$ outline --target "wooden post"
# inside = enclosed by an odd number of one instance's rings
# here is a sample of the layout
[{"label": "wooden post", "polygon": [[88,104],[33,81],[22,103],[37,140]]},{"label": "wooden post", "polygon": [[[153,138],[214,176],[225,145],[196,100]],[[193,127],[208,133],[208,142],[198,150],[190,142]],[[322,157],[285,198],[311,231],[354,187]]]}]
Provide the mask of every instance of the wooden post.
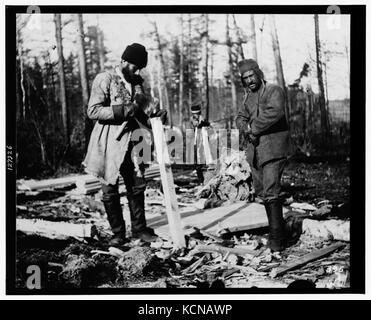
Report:
[{"label": "wooden post", "polygon": [[181,248],[185,247],[185,239],[183,229],[181,223],[180,215],[176,196],[174,182],[170,164],[170,160],[165,138],[163,126],[161,120],[158,118],[151,118],[151,123],[154,139],[155,148],[159,165],[162,184],[163,188],[166,211],[170,230],[170,234],[176,248]]},{"label": "wooden post", "polygon": [[201,131],[203,147],[204,151],[206,164],[209,165],[214,163],[211,152],[208,137],[208,133],[206,128],[204,127],[202,127]]}]

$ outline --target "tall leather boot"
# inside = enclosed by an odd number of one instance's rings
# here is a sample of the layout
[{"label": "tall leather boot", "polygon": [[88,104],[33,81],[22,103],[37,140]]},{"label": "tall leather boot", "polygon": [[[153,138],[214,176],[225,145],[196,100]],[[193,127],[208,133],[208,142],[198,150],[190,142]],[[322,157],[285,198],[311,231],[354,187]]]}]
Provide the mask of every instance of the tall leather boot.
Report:
[{"label": "tall leather boot", "polygon": [[127,197],[131,220],[131,228],[133,233],[139,232],[144,230],[146,227],[145,213],[144,208],[145,208],[144,197],[144,193],[139,193],[135,195],[128,195]]},{"label": "tall leather boot", "polygon": [[138,238],[146,242],[151,242],[156,241],[157,237],[152,229],[147,227],[146,223],[145,214],[145,199],[144,192],[138,192],[138,193],[127,196],[131,219],[132,227],[132,238]]},{"label": "tall leather boot", "polygon": [[109,244],[113,246],[117,245],[121,245],[128,241],[125,236],[126,232],[126,227],[125,222],[123,218],[122,209],[120,202],[120,196],[111,196],[110,199],[102,200],[112,232],[115,233]]},{"label": "tall leather boot", "polygon": [[267,246],[273,251],[281,251],[285,249],[285,223],[283,217],[282,203],[278,200],[273,200],[265,203],[265,207],[268,219],[269,225],[269,235],[268,242]]}]

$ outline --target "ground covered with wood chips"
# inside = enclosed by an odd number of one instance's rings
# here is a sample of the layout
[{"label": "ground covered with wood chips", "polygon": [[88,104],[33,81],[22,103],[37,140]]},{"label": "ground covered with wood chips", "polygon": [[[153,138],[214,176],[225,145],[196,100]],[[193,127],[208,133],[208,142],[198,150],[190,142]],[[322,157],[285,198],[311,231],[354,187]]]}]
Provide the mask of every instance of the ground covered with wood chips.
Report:
[{"label": "ground covered with wood chips", "polygon": [[[162,238],[150,245],[133,240],[123,248],[111,248],[108,244],[110,232],[99,194],[84,196],[75,194],[69,190],[51,190],[47,191],[19,193],[17,197],[17,219],[40,219],[44,221],[65,222],[76,224],[93,223],[99,232],[92,238],[79,239],[71,237],[57,237],[53,239],[36,234],[31,234],[17,231],[16,256],[17,275],[16,284],[17,288],[27,288],[27,267],[34,264],[40,267],[43,287],[52,289],[71,288],[220,288],[284,288],[296,286],[300,288],[329,288],[333,289],[349,287],[349,242],[301,234],[297,242],[281,253],[273,253],[265,248],[267,232],[266,228],[237,233],[209,234],[194,229],[187,233],[187,248],[175,249],[170,241]],[[310,162],[289,162],[283,177],[283,196],[287,207],[293,202],[310,204],[318,208],[330,208],[319,220],[334,219],[349,220],[349,162]],[[199,189],[196,173],[176,176],[178,201],[182,210],[197,209],[197,200],[194,195]],[[148,220],[163,216],[165,212],[159,182],[151,182],[148,187],[146,197],[146,216]],[[313,261],[277,276],[276,272],[281,267],[317,250],[335,244],[343,244],[339,249],[322,258]],[[216,251],[209,252],[202,250],[206,246],[229,248],[237,249],[237,253],[233,251],[220,253]],[[122,201],[125,218],[129,215],[125,197]],[[298,216],[306,214],[306,209],[297,211]]]}]

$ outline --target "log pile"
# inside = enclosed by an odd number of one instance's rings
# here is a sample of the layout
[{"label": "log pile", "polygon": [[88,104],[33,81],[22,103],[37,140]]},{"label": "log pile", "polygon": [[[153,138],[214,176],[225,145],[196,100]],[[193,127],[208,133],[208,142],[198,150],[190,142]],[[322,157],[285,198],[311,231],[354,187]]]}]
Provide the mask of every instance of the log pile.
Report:
[{"label": "log pile", "polygon": [[53,179],[41,180],[40,181],[36,180],[21,180],[17,181],[17,189],[20,191],[36,191],[46,189],[56,188],[60,188],[70,186],[72,186],[80,176],[74,175],[75,176],[71,176]]},{"label": "log pile", "polygon": [[87,176],[82,176],[77,180],[76,181],[76,187],[77,187],[76,191],[77,193],[86,195],[91,194],[97,192],[101,189],[101,182],[95,177],[91,175],[85,175]]},{"label": "log pile", "polygon": [[[92,194],[98,192],[101,188],[101,183],[98,178],[91,175],[83,174],[85,175],[77,175],[60,178],[53,179],[39,180],[41,181],[33,180],[21,180],[17,181],[17,190],[22,192],[46,190],[54,189],[58,188],[71,187],[76,186],[75,192],[78,194],[87,195]],[[145,178],[148,180],[152,180],[160,177],[160,172],[157,164],[151,166],[145,170]],[[124,183],[122,178],[120,176],[119,181],[119,185],[123,185]]]}]

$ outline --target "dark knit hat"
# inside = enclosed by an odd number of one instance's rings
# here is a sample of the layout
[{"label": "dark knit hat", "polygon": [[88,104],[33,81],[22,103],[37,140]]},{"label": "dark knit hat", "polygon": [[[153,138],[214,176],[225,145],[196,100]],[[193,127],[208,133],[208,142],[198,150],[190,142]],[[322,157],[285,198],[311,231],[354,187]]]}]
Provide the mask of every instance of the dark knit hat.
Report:
[{"label": "dark knit hat", "polygon": [[251,59],[246,59],[238,62],[238,65],[239,71],[241,75],[245,73],[247,71],[258,69],[259,69],[259,65],[258,64],[255,60]]},{"label": "dark knit hat", "polygon": [[148,58],[148,54],[144,46],[140,44],[136,43],[132,43],[134,44],[127,46],[125,50],[122,55],[121,59],[126,61],[135,65],[140,69],[145,68],[147,65]]},{"label": "dark knit hat", "polygon": [[191,106],[191,112],[195,114],[200,113],[201,113],[201,108],[202,102],[201,100],[197,100],[193,102]]}]

